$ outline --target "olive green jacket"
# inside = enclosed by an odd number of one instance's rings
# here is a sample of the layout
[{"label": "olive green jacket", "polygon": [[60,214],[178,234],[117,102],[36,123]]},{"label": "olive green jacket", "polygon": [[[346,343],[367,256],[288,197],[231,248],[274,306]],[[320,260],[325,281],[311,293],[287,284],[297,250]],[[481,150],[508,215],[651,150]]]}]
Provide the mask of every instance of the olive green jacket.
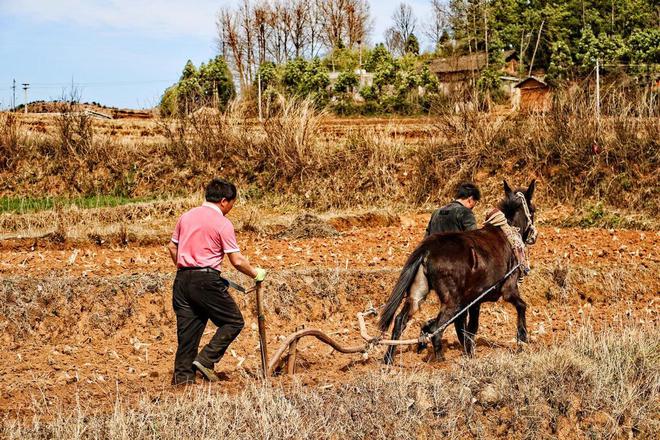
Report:
[{"label": "olive green jacket", "polygon": [[426,230],[426,236],[434,233],[445,232],[459,232],[473,230],[477,228],[476,220],[471,209],[467,208],[457,201],[452,201],[451,203],[436,210],[432,215]]}]

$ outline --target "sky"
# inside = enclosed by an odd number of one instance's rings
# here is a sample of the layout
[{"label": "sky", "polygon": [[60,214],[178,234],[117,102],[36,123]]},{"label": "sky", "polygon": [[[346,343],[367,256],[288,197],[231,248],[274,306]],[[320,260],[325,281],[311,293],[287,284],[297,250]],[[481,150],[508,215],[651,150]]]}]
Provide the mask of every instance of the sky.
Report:
[{"label": "sky", "polygon": [[[157,104],[165,88],[176,82],[187,60],[191,59],[197,66],[215,56],[216,14],[221,7],[236,4],[234,0],[0,0],[0,109],[9,108],[12,98],[12,80],[16,80],[16,105],[25,102],[21,83],[30,83],[28,101],[60,99],[70,91],[72,82],[84,101],[125,108],[150,108]],[[373,23],[372,43],[382,41],[385,29],[391,25],[391,16],[401,0],[370,0]],[[420,26],[430,14],[430,0],[408,0],[416,15]],[[422,31],[417,34],[424,43]]]}]

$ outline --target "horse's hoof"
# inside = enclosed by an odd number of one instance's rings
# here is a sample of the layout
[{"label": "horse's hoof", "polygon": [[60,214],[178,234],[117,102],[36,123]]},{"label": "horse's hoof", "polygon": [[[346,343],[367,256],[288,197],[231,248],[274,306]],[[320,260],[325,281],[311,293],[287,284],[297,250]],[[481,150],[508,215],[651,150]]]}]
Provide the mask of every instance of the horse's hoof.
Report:
[{"label": "horse's hoof", "polygon": [[432,351],[430,352],[429,352],[425,359],[425,362],[430,363],[437,363],[444,362],[445,358],[444,354],[440,353],[441,354],[436,354],[436,353]]}]

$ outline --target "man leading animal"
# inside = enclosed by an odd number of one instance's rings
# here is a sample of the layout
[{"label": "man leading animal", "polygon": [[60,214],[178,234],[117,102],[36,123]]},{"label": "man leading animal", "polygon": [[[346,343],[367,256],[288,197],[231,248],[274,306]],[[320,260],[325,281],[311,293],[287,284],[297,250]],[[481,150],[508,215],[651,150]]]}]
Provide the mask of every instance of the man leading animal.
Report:
[{"label": "man leading animal", "polygon": [[[498,211],[502,214],[503,222],[499,222],[500,215],[494,215],[483,228],[462,233],[453,232],[432,234],[425,238],[410,255],[380,315],[379,326],[384,333],[394,321],[391,340],[398,339],[412,316],[416,313],[430,291],[436,292],[442,305],[434,323],[425,333],[432,335],[434,358],[438,360],[442,359],[442,333],[447,324],[453,321],[459,341],[468,355],[472,354],[474,349],[473,335],[477,334],[480,303],[486,301],[496,301],[501,298],[515,306],[517,314],[517,341],[527,342],[526,304],[519,294],[518,279],[523,275],[522,264],[516,251],[518,242],[528,245],[536,243],[537,233],[534,223],[535,209],[532,200],[535,188],[534,179],[526,189],[520,188],[513,190],[504,181],[504,197],[498,205]],[[392,364],[396,346],[390,346],[384,361]],[[470,319],[466,326],[464,308],[469,308]],[[397,311],[403,302],[401,310],[397,315]]]},{"label": "man leading animal", "polygon": [[432,215],[426,230],[426,236],[436,233],[445,232],[462,232],[477,229],[477,223],[474,215],[472,211],[482,197],[479,188],[472,183],[462,183],[458,188],[455,195],[455,199],[450,203],[436,210]]},{"label": "man leading animal", "polygon": [[[465,182],[460,185],[456,191],[454,200],[448,204],[434,211],[427,227],[425,237],[435,233],[460,232],[468,231],[477,229],[477,223],[473,211],[474,208],[481,199],[481,193],[479,188],[473,183]],[[436,320],[433,318],[426,322],[421,331],[422,334],[429,333]],[[418,353],[426,349],[427,343],[420,342],[417,347]]]}]

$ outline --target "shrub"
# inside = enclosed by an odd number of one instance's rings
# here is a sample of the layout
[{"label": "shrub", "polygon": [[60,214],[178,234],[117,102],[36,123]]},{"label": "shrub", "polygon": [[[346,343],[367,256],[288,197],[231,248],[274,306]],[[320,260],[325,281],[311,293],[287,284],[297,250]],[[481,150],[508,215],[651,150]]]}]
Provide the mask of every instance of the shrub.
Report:
[{"label": "shrub", "polygon": [[307,61],[301,58],[290,61],[284,66],[282,78],[282,84],[288,94],[296,96],[300,98],[310,98],[319,106],[325,105],[327,101],[327,93],[326,89],[329,84],[329,77],[327,69],[323,66],[319,58],[315,58],[311,61]]},{"label": "shrub", "polygon": [[235,89],[231,73],[223,57],[218,56],[202,64],[198,70],[190,60],[186,63],[179,81],[164,92],[159,105],[160,116],[170,117],[178,113],[187,114],[202,106],[215,104],[220,109],[224,109],[228,103],[235,95]]},{"label": "shrub", "polygon": [[348,71],[340,73],[334,86],[334,91],[337,93],[352,93],[353,89],[359,85],[359,79],[358,75],[351,71]]},{"label": "shrub", "polygon": [[176,115],[178,108],[177,86],[174,85],[167,88],[163,94],[158,108],[159,110],[159,114],[164,117],[168,117]]}]

